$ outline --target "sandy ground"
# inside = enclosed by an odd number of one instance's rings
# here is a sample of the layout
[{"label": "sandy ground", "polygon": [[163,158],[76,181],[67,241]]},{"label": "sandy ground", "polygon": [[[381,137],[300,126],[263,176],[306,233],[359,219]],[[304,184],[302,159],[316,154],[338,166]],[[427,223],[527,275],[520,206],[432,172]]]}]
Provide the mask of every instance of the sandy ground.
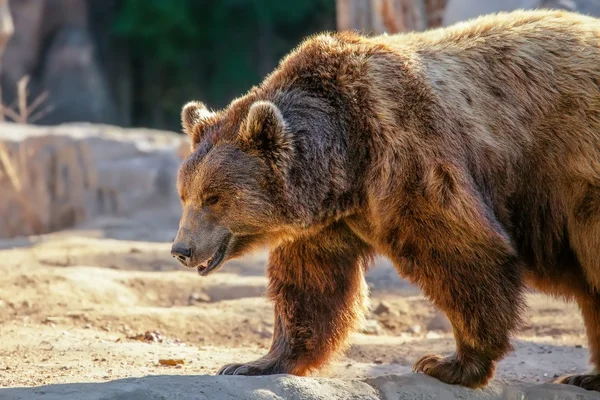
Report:
[{"label": "sandy ground", "polygon": [[[169,255],[170,240],[175,234],[175,216],[157,219],[151,211],[134,219],[104,219],[81,228],[33,238],[0,241],[0,387],[27,387],[51,384],[98,382],[151,375],[213,375],[222,364],[254,359],[267,352],[273,329],[272,306],[262,297],[267,283],[264,273],[266,254],[259,253],[238,261],[231,261],[213,276],[202,278],[178,266]],[[435,312],[418,290],[399,278],[386,260],[379,260],[367,277],[371,292],[372,311],[362,332],[353,335],[346,355],[315,375],[325,377],[373,377],[393,373],[406,373],[419,356],[433,352],[448,353],[453,352],[454,342],[446,320]],[[587,345],[582,319],[576,306],[532,292],[528,297],[529,313],[526,326],[515,339],[515,351],[499,364],[496,377],[508,382],[541,383],[550,381],[559,374],[582,372],[589,370]],[[164,366],[159,364],[160,359],[182,359],[184,365]]]}]

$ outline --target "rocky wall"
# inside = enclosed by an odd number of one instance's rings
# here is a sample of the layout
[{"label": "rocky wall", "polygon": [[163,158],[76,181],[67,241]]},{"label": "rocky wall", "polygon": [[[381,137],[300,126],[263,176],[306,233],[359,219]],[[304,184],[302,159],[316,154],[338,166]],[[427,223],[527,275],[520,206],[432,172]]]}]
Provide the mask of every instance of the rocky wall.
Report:
[{"label": "rocky wall", "polygon": [[188,148],[185,137],[172,133],[138,129],[123,129],[110,126],[83,124],[48,127],[0,123],[0,143],[6,150],[11,165],[6,166],[6,159],[0,163],[0,238],[45,233],[70,227],[98,215],[126,215],[146,207],[180,207],[175,185],[177,169]]}]

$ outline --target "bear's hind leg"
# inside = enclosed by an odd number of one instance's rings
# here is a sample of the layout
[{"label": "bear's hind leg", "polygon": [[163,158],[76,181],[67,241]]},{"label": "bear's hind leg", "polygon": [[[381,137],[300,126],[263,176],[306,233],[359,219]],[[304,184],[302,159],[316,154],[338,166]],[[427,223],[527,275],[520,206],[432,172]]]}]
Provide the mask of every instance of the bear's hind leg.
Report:
[{"label": "bear's hind leg", "polygon": [[585,389],[600,391],[600,258],[598,252],[600,245],[600,186],[587,182],[575,181],[575,186],[583,191],[571,196],[574,201],[574,206],[568,220],[569,238],[578,263],[581,269],[581,276],[578,275],[562,286],[564,294],[569,297],[573,296],[577,301],[584,319],[589,346],[590,360],[595,368],[595,373],[565,376],[557,379],[557,383],[571,384]]},{"label": "bear's hind leg", "polygon": [[483,264],[449,259],[447,266],[427,267],[434,276],[420,279],[425,293],[441,309],[446,312],[452,324],[457,348],[455,353],[447,358],[437,355],[427,355],[416,362],[413,369],[434,377],[446,383],[457,384],[472,388],[484,387],[493,376],[496,362],[502,358],[511,348],[509,335],[517,327],[522,306],[522,295],[517,262],[511,256],[507,255],[494,260],[490,259]]},{"label": "bear's hind leg", "polygon": [[590,358],[591,363],[595,366],[595,372],[590,374],[569,375],[558,378],[555,382],[557,383],[568,384],[578,386],[588,390],[600,391],[600,294],[596,293],[594,294],[577,294],[577,301],[582,312],[586,328],[589,346]]},{"label": "bear's hind leg", "polygon": [[425,356],[415,363],[414,370],[434,377],[446,383],[475,388],[484,387],[494,375],[495,363],[511,350],[510,335],[519,325],[521,312],[524,306],[521,262],[504,232],[500,231],[499,224],[489,220],[490,213],[481,212],[476,206],[476,200],[457,202],[463,208],[454,214],[447,208],[444,213],[435,213],[431,209],[427,215],[418,214],[424,206],[413,208],[411,217],[400,221],[395,225],[403,227],[403,234],[398,238],[392,229],[388,238],[396,254],[396,264],[401,274],[410,278],[439,309],[446,313],[452,325],[457,347],[454,355],[447,357],[432,355]]},{"label": "bear's hind leg", "polygon": [[271,348],[266,356],[248,363],[237,363],[224,366],[218,373],[225,375],[263,375],[285,373],[302,375],[325,364],[336,352],[343,348],[349,334],[363,317],[366,306],[367,287],[364,278],[364,271],[372,256],[372,249],[355,236],[344,223],[340,222],[315,236],[284,243],[270,254],[268,271],[269,279],[269,294],[274,303],[275,315],[275,329]]}]

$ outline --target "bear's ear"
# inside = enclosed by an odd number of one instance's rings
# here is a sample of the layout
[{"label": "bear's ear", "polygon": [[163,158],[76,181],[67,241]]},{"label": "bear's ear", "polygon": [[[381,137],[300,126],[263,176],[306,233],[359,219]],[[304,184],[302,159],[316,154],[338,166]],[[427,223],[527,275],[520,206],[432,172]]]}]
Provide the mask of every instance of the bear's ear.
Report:
[{"label": "bear's ear", "polygon": [[201,141],[209,119],[215,114],[209,110],[202,102],[194,101],[189,102],[182,108],[181,119],[183,131],[190,137],[192,144],[193,150],[197,144]]},{"label": "bear's ear", "polygon": [[268,101],[257,101],[250,107],[244,128],[240,131],[240,139],[245,146],[250,149],[256,151],[272,163],[274,167],[285,173],[293,156],[294,152],[293,138],[291,134],[288,130],[284,119],[280,111],[276,105]]}]

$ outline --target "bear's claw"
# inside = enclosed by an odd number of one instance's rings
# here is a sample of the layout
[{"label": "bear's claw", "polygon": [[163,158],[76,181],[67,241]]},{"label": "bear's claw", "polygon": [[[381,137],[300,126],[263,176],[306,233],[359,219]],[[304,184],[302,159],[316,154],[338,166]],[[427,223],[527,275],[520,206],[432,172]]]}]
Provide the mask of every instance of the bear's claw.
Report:
[{"label": "bear's claw", "polygon": [[554,382],[560,384],[567,384],[580,387],[584,389],[589,390],[600,391],[600,374],[582,374],[580,375],[569,375],[557,378]]},{"label": "bear's claw", "polygon": [[494,363],[489,363],[481,364],[474,361],[469,363],[461,362],[456,356],[444,357],[437,355],[428,355],[423,357],[414,364],[413,368],[413,372],[422,372],[439,380],[445,383],[452,384],[457,384],[471,388],[479,388],[485,386],[492,377],[494,370]]},{"label": "bear's claw", "polygon": [[267,375],[283,373],[285,372],[282,368],[278,367],[278,363],[271,360],[266,360],[262,359],[254,362],[245,363],[233,363],[223,366],[217,373],[217,375],[243,375],[248,376]]}]

